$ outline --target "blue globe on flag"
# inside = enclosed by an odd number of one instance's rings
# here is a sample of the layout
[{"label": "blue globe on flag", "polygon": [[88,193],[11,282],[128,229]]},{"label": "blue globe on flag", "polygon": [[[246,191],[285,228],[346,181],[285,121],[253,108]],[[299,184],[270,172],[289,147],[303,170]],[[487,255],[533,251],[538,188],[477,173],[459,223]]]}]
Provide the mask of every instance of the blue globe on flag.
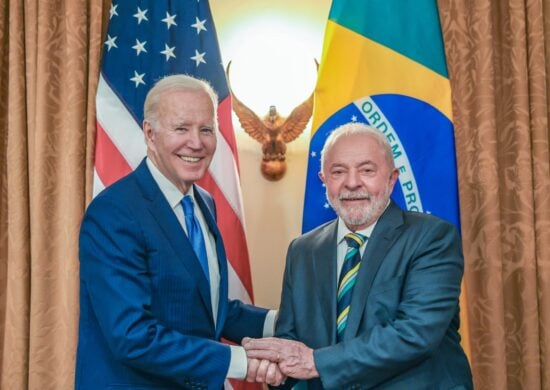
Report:
[{"label": "blue globe on flag", "polygon": [[336,217],[324,195],[325,189],[317,174],[320,170],[321,152],[325,141],[329,134],[340,125],[354,121],[365,123],[376,128],[385,134],[391,147],[396,167],[399,171],[399,178],[391,197],[402,209],[433,214],[454,224],[460,232],[455,150],[453,128],[452,122],[442,113],[427,103],[409,96],[394,94],[382,94],[360,98],[337,111],[322,124],[311,139],[303,223],[303,231],[306,232]]}]

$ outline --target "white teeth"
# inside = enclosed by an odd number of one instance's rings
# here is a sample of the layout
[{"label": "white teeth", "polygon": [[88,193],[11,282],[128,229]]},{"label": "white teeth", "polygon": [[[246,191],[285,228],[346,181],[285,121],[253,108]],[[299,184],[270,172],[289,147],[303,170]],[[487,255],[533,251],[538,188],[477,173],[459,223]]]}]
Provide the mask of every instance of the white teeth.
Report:
[{"label": "white teeth", "polygon": [[196,157],[182,156],[179,157],[184,161],[189,162],[196,162],[200,161],[200,158]]}]

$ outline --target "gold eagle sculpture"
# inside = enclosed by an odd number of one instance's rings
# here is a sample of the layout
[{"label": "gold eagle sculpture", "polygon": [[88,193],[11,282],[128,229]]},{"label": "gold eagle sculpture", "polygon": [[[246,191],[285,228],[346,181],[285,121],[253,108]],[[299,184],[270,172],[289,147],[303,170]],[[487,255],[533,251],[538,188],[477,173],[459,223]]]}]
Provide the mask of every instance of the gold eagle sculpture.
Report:
[{"label": "gold eagle sculpture", "polygon": [[296,139],[302,132],[305,128],[312,114],[313,106],[313,92],[309,98],[293,109],[288,117],[281,116],[274,105],[270,106],[268,114],[261,118],[242,102],[238,99],[231,88],[229,78],[229,74],[231,62],[229,62],[226,71],[228,81],[229,91],[231,93],[233,110],[236,114],[242,127],[247,134],[262,144],[262,150],[263,156],[261,166],[261,173],[267,180],[274,181],[280,180],[284,175],[286,171],[286,144]]}]

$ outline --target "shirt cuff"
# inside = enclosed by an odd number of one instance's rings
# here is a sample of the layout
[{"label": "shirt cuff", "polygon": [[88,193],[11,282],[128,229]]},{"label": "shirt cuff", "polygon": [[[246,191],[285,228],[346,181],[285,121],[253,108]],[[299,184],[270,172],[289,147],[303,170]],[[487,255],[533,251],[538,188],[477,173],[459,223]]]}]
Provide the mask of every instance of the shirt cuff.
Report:
[{"label": "shirt cuff", "polygon": [[275,333],[275,327],[276,319],[278,314],[278,310],[269,310],[265,318],[263,330],[263,337],[272,337]]},{"label": "shirt cuff", "polygon": [[229,368],[227,374],[227,378],[238,379],[245,379],[247,372],[247,367],[248,363],[246,353],[243,347],[230,345],[230,350],[231,352]]}]

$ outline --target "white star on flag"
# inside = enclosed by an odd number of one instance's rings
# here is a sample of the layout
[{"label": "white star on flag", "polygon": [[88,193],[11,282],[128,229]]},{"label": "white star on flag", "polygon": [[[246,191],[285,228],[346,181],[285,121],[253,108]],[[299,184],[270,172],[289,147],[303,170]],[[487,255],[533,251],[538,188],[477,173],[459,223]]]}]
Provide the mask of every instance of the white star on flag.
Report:
[{"label": "white star on flag", "polygon": [[352,123],[353,122],[356,122],[357,120],[357,116],[353,115],[351,118]]},{"label": "white star on flag", "polygon": [[138,55],[142,52],[148,53],[147,52],[147,50],[145,48],[146,41],[141,42],[137,39],[136,38],[136,43],[132,48],[136,50],[136,55],[140,56]]},{"label": "white star on flag", "polygon": [[130,80],[134,82],[136,88],[141,84],[145,85],[145,83],[143,80],[144,75],[145,77],[145,73],[141,74],[139,74],[135,71],[134,70],[134,75]]},{"label": "white star on flag", "polygon": [[322,206],[326,209],[327,209],[331,206],[329,204],[325,202],[326,203]]},{"label": "white star on flag", "polygon": [[160,53],[166,56],[166,61],[167,61],[171,58],[176,58],[176,55],[174,54],[175,46],[173,47],[169,47],[166,43],[165,45],[165,49],[162,51]]},{"label": "white star on flag", "polygon": [[200,53],[196,50],[195,51],[195,55],[191,57],[190,58],[195,61],[196,68],[197,67],[198,67],[200,63],[206,63],[206,61],[204,59],[206,52]]},{"label": "white star on flag", "polygon": [[118,6],[119,5],[115,5],[111,4],[110,11],[109,10],[110,15],[109,19],[112,19],[113,16],[118,16],[118,14],[116,10]]},{"label": "white star on flag", "polygon": [[313,150],[310,154],[311,157],[313,158],[317,156],[317,153],[314,151]]},{"label": "white star on flag", "polygon": [[194,24],[191,24],[191,27],[196,28],[198,35],[200,32],[201,31],[207,31],[206,27],[205,26],[206,19],[202,20],[202,21],[197,17],[195,17],[196,21]]},{"label": "white star on flag", "polygon": [[114,37],[110,37],[112,36],[108,35],[107,39],[104,44],[107,45],[108,49],[109,52],[113,47],[118,48],[118,47],[115,42],[117,38],[116,36]]},{"label": "white star on flag", "polygon": [[147,9],[143,10],[140,9],[140,7],[137,7],[137,13],[133,15],[136,19],[137,17],[138,25],[143,21],[143,20],[148,21],[146,14],[148,11]]},{"label": "white star on flag", "polygon": [[167,26],[167,30],[168,28],[169,30],[172,25],[177,26],[175,19],[177,15],[176,14],[172,15],[170,15],[167,11],[166,14],[166,18],[162,19],[162,22],[165,22]]}]

